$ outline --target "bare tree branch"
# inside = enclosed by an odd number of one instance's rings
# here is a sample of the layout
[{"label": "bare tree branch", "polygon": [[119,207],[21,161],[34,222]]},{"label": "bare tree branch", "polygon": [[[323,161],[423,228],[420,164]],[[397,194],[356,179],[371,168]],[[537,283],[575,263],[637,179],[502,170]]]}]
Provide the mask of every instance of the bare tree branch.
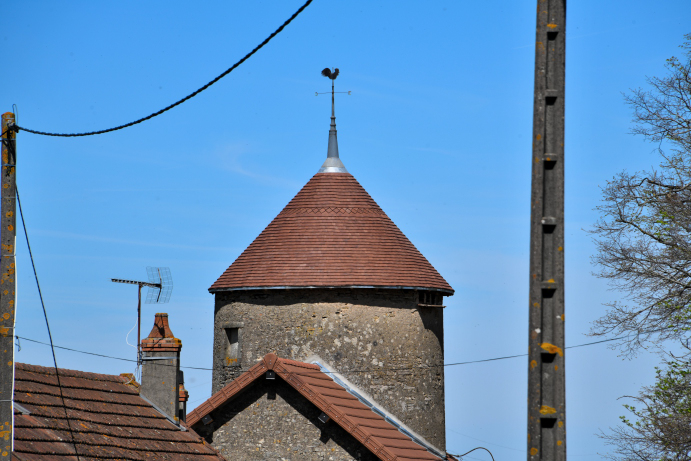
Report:
[{"label": "bare tree branch", "polygon": [[650,343],[658,346],[668,340],[687,340],[691,331],[691,33],[682,47],[685,53],[684,59],[671,58],[666,62],[667,76],[648,78],[649,89],[636,89],[623,96],[633,111],[633,132],[661,145],[658,149],[662,159],[658,169],[633,173],[623,172],[617,175],[602,188],[602,204],[597,208],[601,217],[590,230],[598,251],[591,259],[597,270],[596,275],[607,280],[612,288],[622,292],[625,301],[608,304],[606,313],[593,324],[591,334],[597,336],[626,336],[615,345],[626,355],[634,355],[638,349]]}]

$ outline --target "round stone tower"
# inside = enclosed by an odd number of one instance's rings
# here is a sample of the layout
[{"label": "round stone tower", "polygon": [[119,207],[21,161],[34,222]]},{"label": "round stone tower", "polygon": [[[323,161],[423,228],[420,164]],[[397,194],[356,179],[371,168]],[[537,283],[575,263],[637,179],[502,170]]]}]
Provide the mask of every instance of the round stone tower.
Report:
[{"label": "round stone tower", "polygon": [[441,450],[445,449],[443,297],[453,295],[453,289],[397,227],[344,166],[339,157],[336,136],[335,116],[332,112],[327,159],[319,171],[208,290],[215,295],[215,307],[213,393],[218,391],[268,353],[301,361],[317,360],[340,374],[371,397],[374,401]]}]

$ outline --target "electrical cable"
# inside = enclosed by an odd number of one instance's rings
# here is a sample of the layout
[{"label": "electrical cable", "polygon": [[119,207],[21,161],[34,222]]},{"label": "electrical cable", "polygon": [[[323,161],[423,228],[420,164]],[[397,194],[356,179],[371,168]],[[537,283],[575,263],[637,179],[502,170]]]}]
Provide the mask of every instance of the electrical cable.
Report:
[{"label": "electrical cable", "polygon": [[[95,356],[117,360],[136,363],[138,361],[134,359],[129,359],[101,354],[85,351],[75,349],[61,346],[53,346],[54,348]],[[28,338],[20,336],[16,336],[16,338],[35,343],[50,346],[51,344]],[[206,371],[212,371],[212,368],[190,367],[181,366],[180,368],[192,369]]]},{"label": "electrical cable", "polygon": [[224,72],[200,88],[174,103],[160,110],[138,120],[111,128],[97,131],[78,133],[58,133],[44,132],[22,127],[15,125],[16,129],[39,135],[59,137],[79,137],[103,134],[127,128],[143,122],[162,114],[194,97],[214,84],[237,68],[258,51],[277,35],[301,13],[314,0],[307,0],[296,12],[277,29],[256,47]]},{"label": "electrical cable", "polygon": [[453,455],[451,456],[457,457],[461,459],[463,458],[463,456],[467,455],[472,452],[481,449],[487,451],[490,455],[493,461],[494,461],[494,458],[491,452],[487,448],[481,447],[477,447],[461,455]]},{"label": "electrical cable", "polygon": [[135,345],[130,344],[128,340],[129,336],[130,333],[137,327],[138,323],[139,322],[135,322],[135,323],[132,328],[131,328],[127,334],[125,339],[127,345],[137,349],[137,346]]},{"label": "electrical cable", "polygon": [[[464,365],[468,364],[481,363],[508,359],[528,356],[528,354],[520,354],[516,355],[506,356],[478,360],[452,363],[442,364],[443,367]],[[52,347],[69,351],[106,358],[123,361],[132,362],[137,362],[136,360],[117,357],[91,352],[60,346],[52,346]],[[415,369],[411,367],[404,367],[402,368],[384,368],[370,369],[352,370],[346,371],[349,373],[366,373],[374,371],[405,371]],[[618,337],[587,343],[565,347],[565,349],[575,348],[593,345],[622,339],[625,337]],[[33,339],[20,336],[15,336],[16,338],[39,344],[51,346],[51,344],[43,342]],[[205,371],[214,371],[210,368],[181,366],[179,367],[183,369],[189,369]],[[417,368],[435,368],[440,366],[438,364],[425,367],[414,367]],[[238,373],[248,371],[245,369],[237,369]],[[174,366],[172,365],[160,364],[166,366]]]},{"label": "electrical cable", "polygon": [[54,345],[44,302],[36,269],[23,214],[18,188],[16,188],[16,195],[22,223],[31,262],[37,286],[39,296],[44,315],[50,343],[54,365],[55,372],[61,400],[62,406],[65,414],[65,418],[73,447],[78,461],[81,459],[79,454],[77,448],[67,410],[57,364]]}]

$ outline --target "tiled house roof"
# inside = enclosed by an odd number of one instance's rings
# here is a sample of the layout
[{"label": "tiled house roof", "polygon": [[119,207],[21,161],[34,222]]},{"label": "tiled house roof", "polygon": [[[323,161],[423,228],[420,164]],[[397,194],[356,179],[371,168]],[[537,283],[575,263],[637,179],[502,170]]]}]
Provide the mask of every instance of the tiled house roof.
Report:
[{"label": "tiled house roof", "polygon": [[436,290],[453,295],[453,289],[390,219],[350,173],[317,173],[210,288],[210,292],[248,288],[313,287],[377,287],[400,288],[409,287]]},{"label": "tiled house roof", "polygon": [[390,461],[438,461],[444,459],[432,453],[400,431],[392,424],[342,387],[316,365],[280,358],[271,352],[244,373],[200,405],[187,416],[187,424],[191,427],[202,423],[203,418],[224,405],[259,378],[265,376],[266,372],[272,370],[281,378],[316,406],[381,460]]},{"label": "tiled house roof", "polygon": [[[136,386],[126,384],[131,380],[125,377],[60,369],[59,373],[70,425],[80,459],[84,461],[107,459],[161,461],[221,461],[225,459],[202,440],[193,430],[183,430],[172,423],[140,396]],[[76,461],[75,450],[70,437],[54,369],[17,363],[15,381],[15,441],[13,459],[21,461]]]}]

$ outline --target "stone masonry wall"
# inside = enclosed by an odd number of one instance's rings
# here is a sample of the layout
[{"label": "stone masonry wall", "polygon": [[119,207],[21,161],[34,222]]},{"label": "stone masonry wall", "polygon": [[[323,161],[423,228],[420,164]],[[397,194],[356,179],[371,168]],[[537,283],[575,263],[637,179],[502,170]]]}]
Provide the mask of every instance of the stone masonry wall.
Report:
[{"label": "stone masonry wall", "polygon": [[330,421],[325,424],[318,420],[321,411],[280,378],[273,380],[259,379],[235,398],[211,414],[213,421],[206,426],[200,423],[195,426],[195,430],[217,449],[226,459],[236,461],[280,460],[291,461],[321,461],[325,460],[342,461],[376,461],[377,459],[370,451],[334,422]]},{"label": "stone masonry wall", "polygon": [[[439,449],[445,450],[443,322],[443,308],[417,307],[418,295],[414,290],[338,289],[300,290],[254,290],[216,293],[214,344],[213,389],[215,393],[271,351],[282,357],[303,361],[316,354],[327,364],[372,397],[376,403],[391,413]],[[266,439],[274,436],[267,432]]]}]

